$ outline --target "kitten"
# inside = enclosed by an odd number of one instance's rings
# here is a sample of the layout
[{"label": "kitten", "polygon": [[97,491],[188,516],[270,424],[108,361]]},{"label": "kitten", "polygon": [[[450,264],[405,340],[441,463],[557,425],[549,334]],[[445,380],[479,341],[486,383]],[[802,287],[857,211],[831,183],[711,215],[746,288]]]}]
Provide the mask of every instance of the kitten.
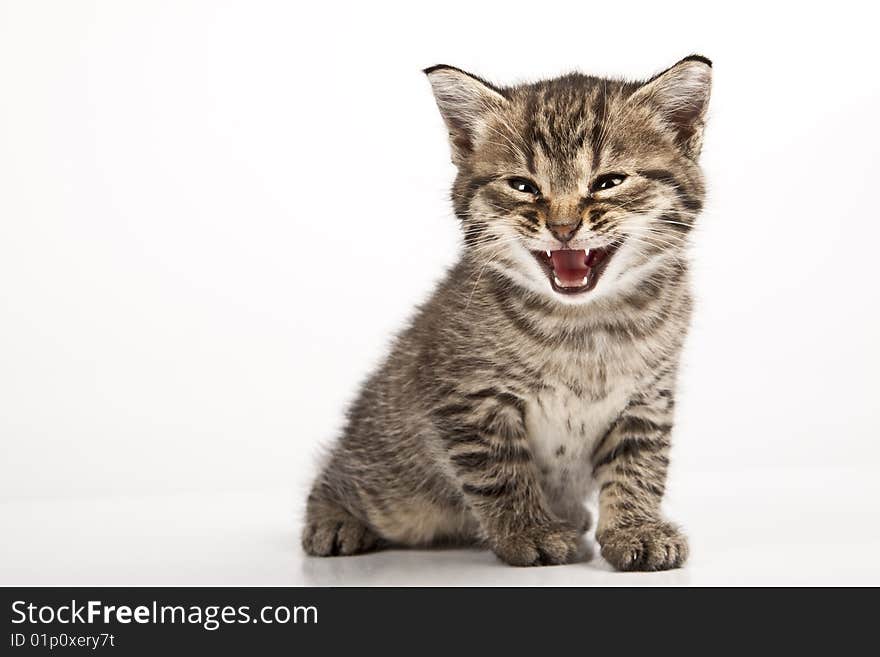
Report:
[{"label": "kitten", "polygon": [[691,311],[686,245],[705,194],[698,163],[711,80],[711,62],[692,55],[642,84],[573,74],[537,83],[501,88],[454,67],[440,65],[426,70],[449,135],[457,175],[451,199],[465,236],[463,254],[406,330],[399,335],[384,363],[366,382],[348,414],[348,422],[309,494],[302,543],[309,555],[350,555],[386,544],[422,546],[444,542],[486,544],[506,563],[521,566],[567,563],[579,558],[591,519],[583,501],[598,490],[597,540],[605,560],[620,570],[660,570],[679,567],[689,554],[685,536],[659,513],[667,472],[677,367]]}]

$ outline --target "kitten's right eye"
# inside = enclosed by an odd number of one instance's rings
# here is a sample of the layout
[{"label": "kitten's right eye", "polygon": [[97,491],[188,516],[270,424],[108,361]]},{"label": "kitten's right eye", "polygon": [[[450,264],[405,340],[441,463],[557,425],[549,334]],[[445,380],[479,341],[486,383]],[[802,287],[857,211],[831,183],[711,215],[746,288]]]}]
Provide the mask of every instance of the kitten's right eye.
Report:
[{"label": "kitten's right eye", "polygon": [[515,190],[522,193],[530,194],[534,196],[540,196],[540,191],[536,185],[527,179],[514,177],[508,180],[509,186]]},{"label": "kitten's right eye", "polygon": [[627,177],[625,174],[619,173],[611,173],[600,176],[596,179],[591,186],[591,190],[592,192],[607,190],[622,184]]}]

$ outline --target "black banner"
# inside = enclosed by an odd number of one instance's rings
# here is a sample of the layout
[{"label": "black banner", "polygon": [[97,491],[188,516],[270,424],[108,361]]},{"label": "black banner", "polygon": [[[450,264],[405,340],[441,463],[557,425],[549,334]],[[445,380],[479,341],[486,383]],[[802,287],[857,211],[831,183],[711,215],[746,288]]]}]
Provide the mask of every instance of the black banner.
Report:
[{"label": "black banner", "polygon": [[94,653],[136,655],[220,652],[224,654],[257,654],[275,647],[332,653],[349,646],[371,651],[390,649],[412,652],[443,647],[465,653],[478,646],[536,651],[579,644],[586,651],[592,643],[623,648],[627,653],[639,646],[670,649],[683,640],[708,649],[707,636],[728,646],[747,645],[760,638],[764,650],[772,637],[788,647],[797,639],[809,638],[813,649],[821,645],[820,627],[830,631],[835,619],[845,634],[829,642],[829,646],[856,639],[858,630],[871,626],[869,607],[828,602],[829,597],[842,598],[841,591],[816,590],[557,589],[375,588],[122,588],[2,588],[5,635],[2,639],[3,655]]}]

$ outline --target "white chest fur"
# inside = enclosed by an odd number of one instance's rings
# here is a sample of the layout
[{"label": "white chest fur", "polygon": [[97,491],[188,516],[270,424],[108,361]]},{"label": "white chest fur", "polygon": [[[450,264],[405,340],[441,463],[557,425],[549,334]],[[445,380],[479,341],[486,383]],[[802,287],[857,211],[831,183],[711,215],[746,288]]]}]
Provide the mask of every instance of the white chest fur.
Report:
[{"label": "white chest fur", "polygon": [[590,454],[595,443],[626,405],[628,397],[623,387],[613,388],[603,398],[596,400],[580,395],[565,385],[548,385],[527,402],[525,419],[529,442],[535,459],[539,467],[545,491],[556,500],[582,501],[590,492],[592,484]]}]

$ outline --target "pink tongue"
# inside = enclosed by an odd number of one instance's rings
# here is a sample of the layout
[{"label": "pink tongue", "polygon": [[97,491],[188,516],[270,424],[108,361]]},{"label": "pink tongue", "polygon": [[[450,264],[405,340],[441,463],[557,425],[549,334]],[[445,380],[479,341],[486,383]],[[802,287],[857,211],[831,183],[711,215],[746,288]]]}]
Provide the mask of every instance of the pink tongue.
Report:
[{"label": "pink tongue", "polygon": [[587,265],[586,261],[587,255],[585,250],[557,250],[551,252],[554,274],[563,286],[568,287],[574,287],[581,286],[584,278],[589,274],[590,269]]}]

